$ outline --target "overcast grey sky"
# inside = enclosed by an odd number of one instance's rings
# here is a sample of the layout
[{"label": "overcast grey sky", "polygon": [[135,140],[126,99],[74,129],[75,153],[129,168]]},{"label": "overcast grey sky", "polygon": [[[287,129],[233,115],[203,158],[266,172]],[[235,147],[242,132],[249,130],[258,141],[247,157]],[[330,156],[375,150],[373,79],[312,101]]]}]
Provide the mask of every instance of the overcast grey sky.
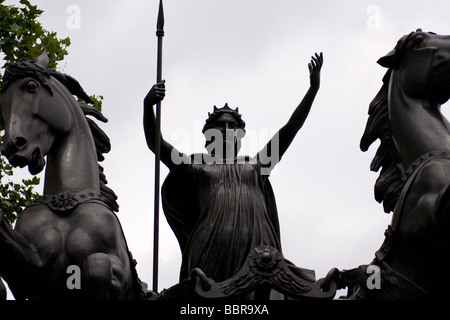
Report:
[{"label": "overcast grey sky", "polygon": [[[359,141],[366,124],[368,105],[380,88],[385,70],[375,62],[393,48],[400,37],[418,28],[443,34],[450,34],[449,14],[450,2],[446,0],[417,1],[317,0],[313,1],[281,0],[165,0],[165,24],[163,74],[167,89],[166,98],[163,102],[162,127],[164,138],[186,153],[201,152],[204,144],[201,129],[208,112],[227,103],[233,108],[238,107],[247,125],[249,144],[244,144],[242,153],[253,155],[266,143],[272,133],[285,123],[309,87],[308,61],[315,52],[323,52],[322,84],[308,119],[271,177],[278,207],[284,256],[299,266],[316,270],[317,279],[323,277],[333,267],[348,269],[370,262],[383,240],[383,234],[391,218],[373,198],[373,186],[378,175],[368,170],[378,143],[365,153],[359,151]],[[110,123],[101,126],[111,138],[112,148],[103,164],[110,185],[119,196],[119,216],[130,248],[137,262],[140,278],[151,286],[152,266],[154,155],[147,149],[142,126],[142,101],[156,79],[156,38],[155,34],[158,0],[95,0],[41,0],[32,2],[45,12],[39,20],[47,30],[56,31],[60,37],[70,36],[69,56],[59,64],[59,70],[74,76],[88,93],[104,96],[103,110]],[[177,241],[165,220],[161,209],[160,268],[159,289],[167,288],[177,283],[181,257]],[[169,172],[162,166],[161,178]]]}]

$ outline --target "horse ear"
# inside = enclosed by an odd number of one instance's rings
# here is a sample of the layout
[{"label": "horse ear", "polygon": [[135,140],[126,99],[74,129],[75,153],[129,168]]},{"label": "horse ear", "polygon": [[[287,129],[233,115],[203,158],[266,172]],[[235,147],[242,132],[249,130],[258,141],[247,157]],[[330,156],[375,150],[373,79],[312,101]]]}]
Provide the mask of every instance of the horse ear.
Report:
[{"label": "horse ear", "polygon": [[377,63],[386,68],[392,68],[394,65],[394,59],[396,51],[396,48],[389,52],[389,53],[382,57],[377,61]]},{"label": "horse ear", "polygon": [[49,63],[50,61],[47,52],[44,51],[37,57],[35,61],[36,65],[37,65],[43,68],[43,69],[47,69]]}]

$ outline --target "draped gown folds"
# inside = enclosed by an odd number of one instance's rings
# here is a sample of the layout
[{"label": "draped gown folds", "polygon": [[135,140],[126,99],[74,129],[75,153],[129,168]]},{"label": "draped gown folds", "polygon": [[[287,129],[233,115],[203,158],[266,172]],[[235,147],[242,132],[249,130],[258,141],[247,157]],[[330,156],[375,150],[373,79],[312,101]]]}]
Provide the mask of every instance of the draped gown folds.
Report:
[{"label": "draped gown folds", "polygon": [[217,282],[225,280],[231,277],[239,271],[251,250],[259,245],[269,245],[281,251],[278,217],[273,192],[267,176],[261,174],[261,165],[252,163],[247,157],[244,161],[236,161],[230,164],[198,164],[180,165],[178,169],[170,173],[166,179],[162,188],[162,198],[165,215],[179,242],[182,252],[182,265],[180,279],[188,278],[190,271],[194,268],[199,268],[209,277]]}]

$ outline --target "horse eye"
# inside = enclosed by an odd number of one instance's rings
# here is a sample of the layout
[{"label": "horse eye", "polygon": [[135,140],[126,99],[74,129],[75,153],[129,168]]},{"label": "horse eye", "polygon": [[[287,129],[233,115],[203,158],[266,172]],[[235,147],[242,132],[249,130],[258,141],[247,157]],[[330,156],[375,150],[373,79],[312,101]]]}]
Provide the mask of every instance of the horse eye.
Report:
[{"label": "horse eye", "polygon": [[23,88],[29,92],[30,92],[34,93],[38,87],[38,85],[36,81],[34,80],[28,80],[23,84]]}]

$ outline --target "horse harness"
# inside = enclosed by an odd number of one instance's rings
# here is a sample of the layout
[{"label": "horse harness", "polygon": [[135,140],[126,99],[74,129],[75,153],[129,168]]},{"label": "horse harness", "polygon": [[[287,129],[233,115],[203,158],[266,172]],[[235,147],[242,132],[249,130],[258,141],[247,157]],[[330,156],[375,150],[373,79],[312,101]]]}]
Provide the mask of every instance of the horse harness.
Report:
[{"label": "horse harness", "polygon": [[59,215],[63,215],[68,213],[80,204],[85,203],[96,203],[101,204],[105,206],[111,210],[105,203],[100,193],[88,192],[80,191],[82,192],[63,192],[53,195],[45,195],[41,196],[37,199],[35,203],[31,204],[30,207],[36,205],[43,204],[47,206],[54,211]]}]

